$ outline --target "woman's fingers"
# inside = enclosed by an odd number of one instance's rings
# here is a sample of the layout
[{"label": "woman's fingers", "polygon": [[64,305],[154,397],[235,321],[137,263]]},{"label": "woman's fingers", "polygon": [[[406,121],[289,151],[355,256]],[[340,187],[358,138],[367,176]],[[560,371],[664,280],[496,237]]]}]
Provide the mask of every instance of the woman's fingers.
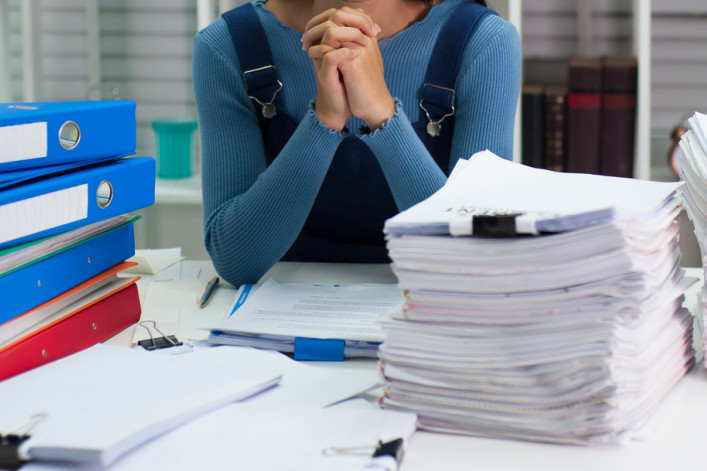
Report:
[{"label": "woman's fingers", "polygon": [[[344,28],[340,34],[345,34],[343,40],[354,42],[363,45],[367,44],[363,38],[366,37],[370,38],[376,36],[380,31],[380,27],[375,23],[371,17],[361,10],[355,9],[348,7],[344,7],[340,9],[330,9],[316,16],[309,21],[305,27],[305,31],[302,37],[303,49],[307,50],[313,45],[322,42],[326,32],[333,28]],[[360,36],[353,38],[353,30],[359,30]],[[332,45],[335,43],[328,43]]]},{"label": "woman's fingers", "polygon": [[314,65],[317,88],[317,96],[315,100],[315,111],[322,122],[332,129],[341,130],[352,114],[349,107],[345,89],[339,72],[338,65],[358,55],[358,50],[348,48],[336,49],[326,45],[317,45],[310,48],[309,54]]},{"label": "woman's fingers", "polygon": [[327,45],[323,44],[311,47],[309,51],[310,58],[318,65],[320,78],[324,81],[331,83],[335,81],[340,82],[339,70],[338,68],[340,64],[356,57],[361,51],[353,45],[349,47],[339,48],[334,48]]},{"label": "woman's fingers", "polygon": [[343,42],[355,43],[364,46],[370,44],[371,38],[363,33],[358,28],[345,26],[339,26],[329,22],[319,25],[305,33],[302,38],[303,46],[303,50],[307,50],[316,44],[326,44],[332,47],[336,48],[340,47]]},{"label": "woman's fingers", "polygon": [[360,29],[367,35],[372,37],[378,34],[380,29],[373,19],[361,9],[356,9],[345,6],[339,9],[331,8],[317,15],[308,21],[305,27],[305,31],[327,21],[331,21],[338,25],[342,25],[356,27]]}]

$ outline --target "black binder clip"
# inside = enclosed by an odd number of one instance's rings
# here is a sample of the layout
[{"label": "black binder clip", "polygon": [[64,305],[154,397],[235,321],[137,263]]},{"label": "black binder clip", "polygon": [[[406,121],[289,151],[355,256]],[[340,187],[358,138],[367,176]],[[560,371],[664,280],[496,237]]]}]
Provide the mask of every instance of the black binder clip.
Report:
[{"label": "black binder clip", "polygon": [[[388,470],[397,469],[403,457],[403,446],[404,442],[402,438],[398,438],[385,442],[379,440],[376,446],[374,447],[371,455],[373,467],[379,467]],[[323,450],[323,455],[328,456],[343,454],[354,454],[359,455],[371,453],[371,445],[367,446],[333,447],[328,447]]]},{"label": "black binder clip", "polygon": [[0,434],[0,467],[8,469],[18,469],[28,459],[20,453],[20,447],[26,440],[30,438],[30,434],[33,428],[40,422],[45,419],[49,415],[41,413],[32,416],[24,422],[15,427],[12,431],[6,434]]},{"label": "black binder clip", "polygon": [[493,237],[514,237],[519,235],[516,228],[516,218],[521,213],[509,213],[511,214],[488,215],[474,215],[472,219],[472,234],[475,235]]},{"label": "black binder clip", "polygon": [[[150,338],[138,342],[139,345],[149,351],[166,348],[169,348],[183,345],[184,344],[173,335],[166,336],[158,328],[155,321],[148,320],[146,321],[142,321],[138,324],[145,328],[150,336]],[[146,325],[148,323],[152,323],[153,327],[162,337],[155,337],[152,332],[151,328]]]},{"label": "black binder clip", "polygon": [[373,458],[389,456],[393,457],[398,464],[402,460],[403,450],[403,438],[398,438],[393,440],[386,442],[379,441],[376,447],[372,456]]}]

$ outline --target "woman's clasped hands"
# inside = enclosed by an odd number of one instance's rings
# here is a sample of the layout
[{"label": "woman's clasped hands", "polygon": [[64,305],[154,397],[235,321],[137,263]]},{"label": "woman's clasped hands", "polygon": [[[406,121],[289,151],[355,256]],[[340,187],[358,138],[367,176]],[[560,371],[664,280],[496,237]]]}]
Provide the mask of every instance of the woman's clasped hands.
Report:
[{"label": "woman's clasped hands", "polygon": [[341,131],[352,116],[356,116],[364,121],[370,130],[379,129],[385,121],[395,114],[395,103],[386,85],[383,72],[383,63],[376,36],[381,30],[374,20],[362,10],[348,7],[337,9],[330,9],[315,16],[307,23],[302,37],[303,49],[308,52],[314,67],[317,91],[314,107],[320,121],[332,129]]}]

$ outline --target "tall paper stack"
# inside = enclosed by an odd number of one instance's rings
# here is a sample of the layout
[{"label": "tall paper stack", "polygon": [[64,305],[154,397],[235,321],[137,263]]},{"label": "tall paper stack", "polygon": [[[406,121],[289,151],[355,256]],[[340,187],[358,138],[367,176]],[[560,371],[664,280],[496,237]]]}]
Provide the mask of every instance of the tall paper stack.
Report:
[{"label": "tall paper stack", "polygon": [[[681,162],[682,171],[680,177],[685,184],[682,190],[685,200],[685,208],[688,216],[694,225],[695,233],[701,253],[703,270],[707,265],[705,261],[707,254],[707,115],[697,112],[688,120],[691,127],[681,139],[680,146],[682,151]],[[702,306],[701,324],[703,352],[707,351],[707,342],[704,333],[704,320],[707,316],[705,311],[707,304],[707,290],[703,285],[700,298]],[[707,368],[707,358],[703,362]]]},{"label": "tall paper stack", "polygon": [[385,323],[387,337],[380,350],[380,369],[385,379],[384,407],[416,411],[421,428],[435,431],[567,443],[598,444],[624,441],[637,431],[694,362],[691,314],[682,307],[685,289],[695,281],[685,277],[679,265],[679,183],[662,183],[593,175],[549,172],[508,162],[486,151],[458,164],[446,185],[433,196],[387,221],[385,227],[393,268],[407,297],[402,309]]}]

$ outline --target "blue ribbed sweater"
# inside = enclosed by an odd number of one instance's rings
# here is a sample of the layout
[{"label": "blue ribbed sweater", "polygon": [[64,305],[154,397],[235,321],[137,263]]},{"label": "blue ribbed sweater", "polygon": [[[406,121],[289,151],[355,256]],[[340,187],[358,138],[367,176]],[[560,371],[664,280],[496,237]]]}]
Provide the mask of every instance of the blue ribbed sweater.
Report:
[{"label": "blue ribbed sweater", "polygon": [[[307,53],[301,49],[300,33],[284,25],[258,0],[255,6],[267,36],[283,86],[284,111],[301,123],[272,165],[266,168],[263,146],[254,106],[245,93],[240,67],[225,21],[221,18],[197,34],[194,40],[193,78],[201,135],[205,246],[218,273],[232,285],[255,282],[286,253],[304,224],[335,152],[345,135],[331,130],[319,122],[311,104],[316,95],[313,67]],[[428,197],[443,185],[446,178],[413,130],[410,122],[419,120],[419,91],[435,41],[443,24],[463,0],[446,0],[432,8],[426,17],[390,38],[380,40],[379,45],[384,62],[386,83],[397,104],[397,112],[381,129],[361,137],[370,148],[381,165],[399,210],[403,210]],[[455,126],[449,168],[460,158],[467,158],[477,151],[488,149],[505,158],[511,158],[514,119],[520,84],[521,64],[520,42],[515,28],[499,17],[489,15],[482,20],[465,52],[455,86],[456,98]],[[359,130],[364,122],[354,117],[347,125],[348,130]]]}]

